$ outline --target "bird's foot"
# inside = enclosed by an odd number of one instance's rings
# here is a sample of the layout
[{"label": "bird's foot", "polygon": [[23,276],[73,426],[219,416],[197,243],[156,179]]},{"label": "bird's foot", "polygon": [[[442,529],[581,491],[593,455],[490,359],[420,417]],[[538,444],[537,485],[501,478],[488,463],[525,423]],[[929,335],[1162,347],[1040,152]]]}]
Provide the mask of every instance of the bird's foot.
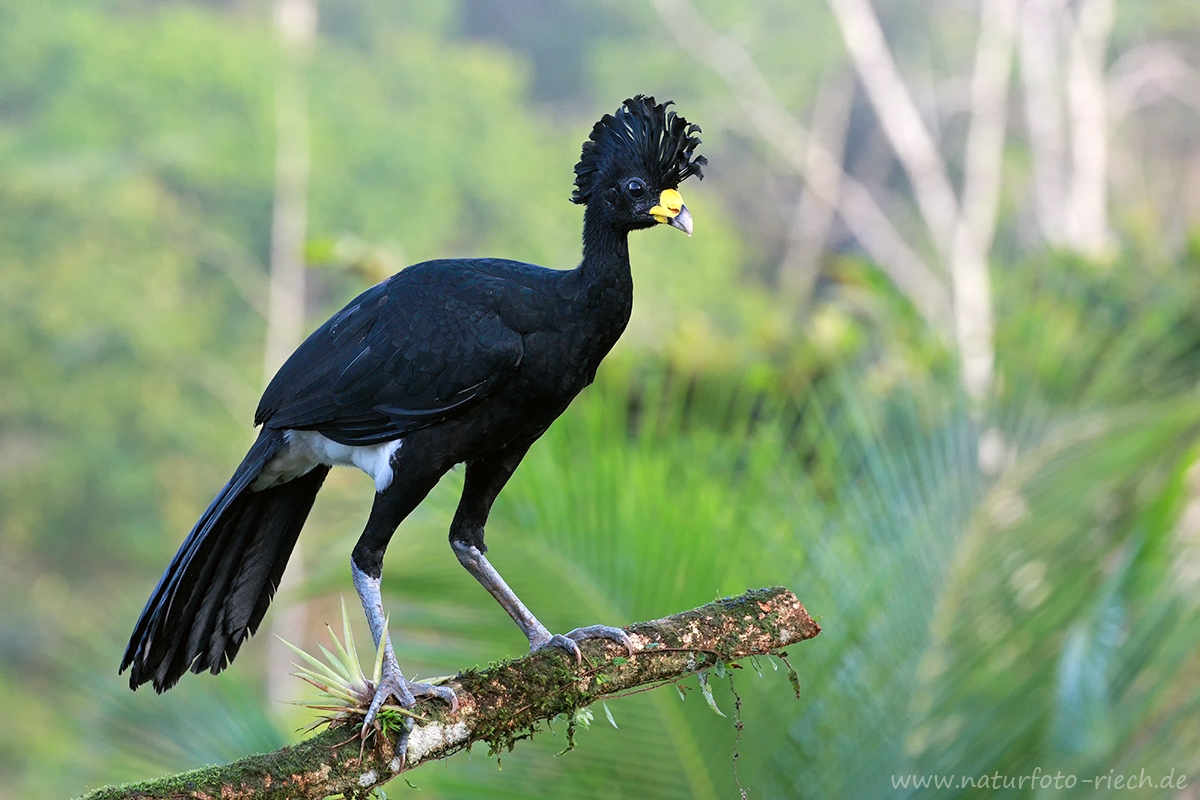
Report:
[{"label": "bird's foot", "polygon": [[602,625],[593,625],[573,630],[566,634],[556,634],[536,643],[531,643],[531,651],[536,651],[548,649],[561,649],[574,656],[577,664],[582,663],[582,654],[577,643],[589,639],[606,639],[620,644],[625,647],[631,657],[634,653],[633,643],[627,633],[619,628]]},{"label": "bird's foot", "polygon": [[[376,721],[379,713],[388,698],[394,698],[402,708],[409,709],[415,705],[417,697],[434,697],[442,700],[450,706],[451,714],[458,711],[458,700],[453,690],[449,687],[410,681],[403,676],[393,656],[389,653],[384,657],[381,679],[375,687],[374,695],[365,715],[362,727],[364,739],[368,730]],[[403,719],[403,728],[396,746],[396,755],[403,766],[406,757],[408,738],[413,726],[413,719],[406,715]]]}]

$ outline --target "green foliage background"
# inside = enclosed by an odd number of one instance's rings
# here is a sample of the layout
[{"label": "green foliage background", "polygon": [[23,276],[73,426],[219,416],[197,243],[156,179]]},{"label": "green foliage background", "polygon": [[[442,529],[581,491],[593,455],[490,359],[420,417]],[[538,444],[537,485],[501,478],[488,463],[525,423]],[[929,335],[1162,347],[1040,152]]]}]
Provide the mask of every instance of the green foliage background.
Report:
[{"label": "green foliage background", "polygon": [[[596,117],[636,91],[670,98],[704,127],[709,179],[684,189],[698,226],[693,240],[654,230],[633,240],[637,301],[632,326],[591,387],[532,451],[496,508],[488,534],[497,567],[552,629],[653,618],[754,586],[783,583],[795,590],[826,631],[790,654],[803,682],[800,701],[767,663],[732,673],[745,725],[741,738],[696,695],[661,690],[609,704],[620,730],[599,719],[571,754],[548,732],[497,763],[479,752],[413,773],[423,797],[735,797],[740,785],[753,797],[887,797],[938,793],[894,788],[895,775],[1182,772],[1200,785],[1199,477],[1197,471],[1200,228],[1168,248],[1149,210],[1123,206],[1122,254],[1103,265],[1020,246],[1018,199],[1009,198],[995,263],[998,379],[994,405],[973,414],[959,391],[953,357],[873,267],[849,249],[829,253],[818,292],[799,314],[772,281],[787,184],[742,137],[738,109],[716,79],[674,47],[645,3],[512,4],[512,21],[490,4],[335,0],[320,3],[321,30],[307,75],[312,134],[310,327],[383,274],[431,256],[500,255],[567,269],[577,261],[580,210],[567,202],[578,147]],[[0,0],[0,708],[0,797],[67,796],[98,785],[224,760],[293,739],[306,714],[265,701],[262,635],[221,678],[189,677],[168,694],[130,693],[115,672],[130,626],[166,561],[250,442],[261,367],[274,160],[274,39],[265,3]],[[523,638],[452,559],[444,539],[462,476],[451,474],[392,541],[384,580],[396,638],[408,673],[435,674],[521,652]],[[748,40],[785,101],[801,109],[843,57],[824,7],[815,3],[700,3],[710,21]],[[367,512],[368,480],[342,470],[332,475],[303,537],[312,644],[350,586],[345,562]],[[878,3],[898,47],[940,66],[970,51],[969,21],[948,14],[934,42],[907,2]],[[1152,16],[1122,6],[1118,40],[1165,34],[1195,42],[1200,23],[1189,0],[1156,0]],[[989,429],[1009,446],[998,474],[981,473],[976,447]],[[717,703],[732,714],[729,686],[717,685]]]}]

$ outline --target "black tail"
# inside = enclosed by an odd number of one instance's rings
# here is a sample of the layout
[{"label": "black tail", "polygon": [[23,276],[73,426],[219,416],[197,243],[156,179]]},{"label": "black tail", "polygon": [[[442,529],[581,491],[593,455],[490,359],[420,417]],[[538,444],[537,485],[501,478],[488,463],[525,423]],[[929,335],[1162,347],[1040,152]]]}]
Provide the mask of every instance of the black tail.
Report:
[{"label": "black tail", "polygon": [[251,491],[249,487],[284,443],[282,432],[264,428],[234,475],[197,522],[154,589],[136,625],[119,670],[131,667],[130,685],[133,689],[151,680],[159,693],[173,686],[186,670],[220,672],[236,655],[243,641],[256,631],[275,592],[297,538],[330,467],[320,465],[303,476],[262,491]]}]

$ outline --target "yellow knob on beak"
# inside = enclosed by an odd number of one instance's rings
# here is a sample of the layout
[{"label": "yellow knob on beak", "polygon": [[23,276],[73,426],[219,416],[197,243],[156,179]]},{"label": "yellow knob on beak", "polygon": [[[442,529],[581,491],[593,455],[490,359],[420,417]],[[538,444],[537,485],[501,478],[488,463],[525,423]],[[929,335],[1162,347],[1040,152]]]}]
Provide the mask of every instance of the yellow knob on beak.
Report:
[{"label": "yellow knob on beak", "polygon": [[650,209],[649,213],[660,223],[664,223],[683,231],[688,235],[692,235],[693,228],[691,215],[683,201],[681,194],[676,189],[664,189],[660,195],[659,204]]}]

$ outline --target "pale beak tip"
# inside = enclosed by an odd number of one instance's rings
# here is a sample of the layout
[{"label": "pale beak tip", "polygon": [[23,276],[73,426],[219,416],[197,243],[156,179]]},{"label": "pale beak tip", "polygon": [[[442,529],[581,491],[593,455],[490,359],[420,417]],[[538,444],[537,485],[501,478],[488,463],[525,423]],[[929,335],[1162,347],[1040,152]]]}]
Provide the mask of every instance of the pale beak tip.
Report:
[{"label": "pale beak tip", "polygon": [[693,233],[693,221],[690,213],[685,204],[676,216],[668,220],[668,224],[682,231],[691,237]]}]

